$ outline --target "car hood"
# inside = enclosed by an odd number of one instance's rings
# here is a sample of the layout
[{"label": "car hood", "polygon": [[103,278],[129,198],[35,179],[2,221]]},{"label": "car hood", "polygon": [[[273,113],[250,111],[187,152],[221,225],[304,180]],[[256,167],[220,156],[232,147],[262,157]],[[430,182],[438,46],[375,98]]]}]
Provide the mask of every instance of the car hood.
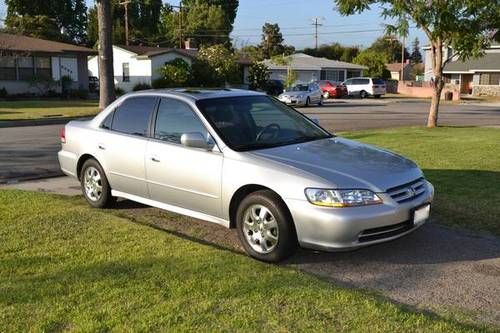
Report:
[{"label": "car hood", "polygon": [[282,97],[287,96],[291,97],[295,97],[299,95],[306,95],[310,92],[306,91],[288,91],[283,93],[279,96]]},{"label": "car hood", "polygon": [[266,149],[250,152],[258,156],[285,164],[322,178],[337,188],[364,188],[379,192],[384,192],[389,188],[407,183],[423,176],[422,172],[414,162],[399,155],[379,148],[338,137],[285,146]]}]

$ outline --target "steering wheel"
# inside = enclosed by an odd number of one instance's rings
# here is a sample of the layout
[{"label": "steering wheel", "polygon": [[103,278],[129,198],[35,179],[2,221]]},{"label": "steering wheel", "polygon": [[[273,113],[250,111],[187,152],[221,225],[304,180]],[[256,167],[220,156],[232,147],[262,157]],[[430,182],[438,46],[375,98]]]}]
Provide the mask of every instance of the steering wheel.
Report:
[{"label": "steering wheel", "polygon": [[281,129],[281,128],[278,124],[274,123],[271,123],[260,130],[256,137],[256,141],[260,141],[260,140],[265,132],[272,130],[273,135],[272,138],[274,138],[278,133]]}]

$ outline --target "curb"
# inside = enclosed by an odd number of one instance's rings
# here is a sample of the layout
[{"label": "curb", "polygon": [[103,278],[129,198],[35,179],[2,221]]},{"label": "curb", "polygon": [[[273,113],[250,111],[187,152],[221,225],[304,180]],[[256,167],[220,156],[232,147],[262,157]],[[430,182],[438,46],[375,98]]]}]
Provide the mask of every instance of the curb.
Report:
[{"label": "curb", "polygon": [[0,121],[0,128],[18,127],[33,126],[56,125],[63,125],[73,120],[87,120],[93,117],[65,117],[63,118],[37,119],[29,120],[10,120]]},{"label": "curb", "polygon": [[22,176],[4,179],[0,179],[0,186],[3,185],[9,185],[27,181],[39,180],[40,179],[53,178],[65,176],[62,172],[63,171],[52,171],[54,172],[49,172],[42,174],[35,175],[37,174],[35,174],[27,176]]}]

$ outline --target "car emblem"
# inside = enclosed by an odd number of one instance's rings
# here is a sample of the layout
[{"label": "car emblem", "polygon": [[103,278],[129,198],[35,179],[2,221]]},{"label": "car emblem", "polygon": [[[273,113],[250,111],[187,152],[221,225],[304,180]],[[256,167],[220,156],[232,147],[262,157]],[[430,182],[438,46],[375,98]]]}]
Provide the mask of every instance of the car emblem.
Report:
[{"label": "car emblem", "polygon": [[406,192],[409,197],[412,197],[416,195],[416,192],[414,188],[411,187],[407,189]]}]

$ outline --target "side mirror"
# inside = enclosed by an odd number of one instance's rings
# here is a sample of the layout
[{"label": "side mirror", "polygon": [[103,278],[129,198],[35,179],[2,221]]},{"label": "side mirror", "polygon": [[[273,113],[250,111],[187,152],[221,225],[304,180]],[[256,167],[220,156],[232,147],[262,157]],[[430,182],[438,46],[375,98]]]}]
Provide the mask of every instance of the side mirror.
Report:
[{"label": "side mirror", "polygon": [[214,145],[213,141],[208,139],[202,133],[198,132],[193,132],[189,133],[186,133],[182,134],[181,139],[181,144],[187,147],[198,148],[208,150],[212,149]]}]

